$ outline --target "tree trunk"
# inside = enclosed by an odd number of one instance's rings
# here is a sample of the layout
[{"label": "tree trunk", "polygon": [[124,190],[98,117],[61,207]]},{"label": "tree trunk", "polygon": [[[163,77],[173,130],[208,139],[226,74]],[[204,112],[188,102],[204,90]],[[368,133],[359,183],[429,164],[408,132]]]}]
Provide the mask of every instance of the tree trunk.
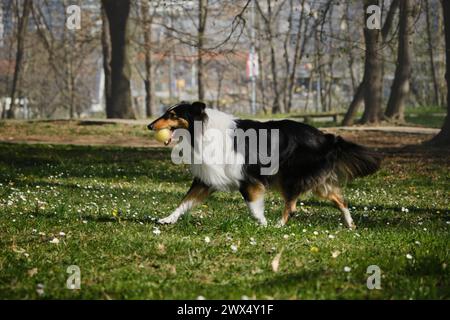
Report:
[{"label": "tree trunk", "polygon": [[[256,52],[258,52],[258,60],[259,76],[259,80],[258,82],[259,88],[261,95],[261,103],[264,114],[268,114],[269,111],[267,107],[266,98],[266,75],[264,67],[263,67],[265,62],[263,59],[263,53],[261,49],[261,34],[258,34],[258,46]],[[257,29],[258,30],[260,30],[258,17],[256,17]]]},{"label": "tree trunk", "polygon": [[[347,112],[345,116],[343,121],[343,125],[353,125],[353,120],[356,116],[358,110],[364,100],[366,80],[365,79],[366,72],[364,72],[363,78],[355,93],[355,95]],[[386,43],[389,32],[392,27],[395,13],[399,6],[399,0],[393,0],[390,6],[383,26],[381,31],[383,46]],[[382,88],[382,82],[380,85],[380,91]],[[367,15],[364,20],[367,21]],[[381,104],[382,99],[379,103]],[[365,10],[367,7],[365,5]]]},{"label": "tree trunk", "polygon": [[365,84],[364,82],[361,82],[357,89],[352,101],[346,114],[343,120],[342,125],[345,126],[353,125],[353,122],[357,112],[360,107],[363,103],[364,102]]},{"label": "tree trunk", "polygon": [[272,87],[274,96],[273,101],[272,109],[272,113],[282,113],[285,111],[283,106],[280,100],[281,96],[278,85],[277,65],[276,58],[275,45],[273,40],[272,19],[272,6],[270,0],[267,0],[266,4],[268,12],[267,16],[265,16],[263,11],[260,6],[258,1],[255,2],[258,10],[260,14],[264,21],[265,29],[269,43],[270,55],[270,63],[272,78]]},{"label": "tree trunk", "polygon": [[[348,49],[348,59],[349,71],[351,82],[353,92],[356,92],[356,83],[357,83],[354,72],[354,65],[355,59],[353,53],[353,48],[350,46]],[[345,17],[346,28],[345,32],[347,41],[349,44],[352,43],[352,36],[350,32],[350,26],[352,22],[351,22],[349,10],[350,8],[350,3],[348,2],[347,1],[344,18]]]},{"label": "tree trunk", "polygon": [[278,80],[276,64],[276,56],[272,35],[269,35],[270,39],[269,40],[270,45],[271,61],[272,83],[273,88],[274,92],[274,98],[272,110],[273,113],[282,113],[284,112],[284,108],[280,102],[280,94],[278,86]]},{"label": "tree trunk", "polygon": [[303,8],[306,0],[301,0],[301,10],[298,29],[297,31],[296,40],[293,59],[291,72],[289,76],[288,85],[288,96],[286,108],[286,111],[290,113],[292,106],[293,93],[295,84],[297,66],[302,60],[306,44],[306,32],[308,24],[309,23],[305,23],[305,27],[303,31],[303,41],[301,41],[302,29],[305,17]]},{"label": "tree trunk", "polygon": [[[380,48],[380,44],[381,34],[380,30],[376,29],[371,30],[365,27],[364,30],[364,34],[366,50],[365,57],[365,65],[364,78],[363,82],[365,83],[364,98],[365,109],[361,121],[364,124],[376,124],[380,121],[381,113],[381,90],[382,82]],[[366,22],[368,17],[366,11],[368,5],[377,5],[379,1],[375,0],[365,1],[364,11],[366,15]]]},{"label": "tree trunk", "polygon": [[102,11],[101,9],[102,19],[102,38],[101,36],[102,44],[103,59],[104,77],[104,85],[105,103],[107,109],[111,104],[112,95],[111,86],[111,43],[109,31],[109,23],[106,14],[104,6],[102,4]]},{"label": "tree trunk", "polygon": [[199,0],[198,25],[198,30],[197,51],[198,49],[197,58],[197,74],[198,96],[199,101],[203,101],[205,97],[204,83],[203,79],[204,75],[203,48],[204,42],[204,36],[207,18],[208,10],[208,0]]},{"label": "tree trunk", "polygon": [[24,45],[26,34],[27,34],[29,17],[31,11],[32,5],[32,0],[25,0],[23,6],[21,17],[19,17],[17,39],[17,46],[15,66],[12,87],[10,97],[11,100],[10,107],[7,113],[7,119],[15,118],[15,110],[16,106],[15,102],[16,98],[16,93],[18,88],[18,84],[21,74],[22,68],[22,64],[24,53]]},{"label": "tree trunk", "polygon": [[146,97],[145,100],[145,105],[146,117],[150,117],[155,115],[154,104],[154,72],[151,47],[152,43],[152,20],[149,15],[150,6],[149,5],[149,1],[143,1],[141,7],[142,12],[144,40],[145,64],[145,77],[144,81]]},{"label": "tree trunk", "polygon": [[450,146],[450,1],[446,0],[441,0],[443,11],[444,21],[445,37],[446,59],[446,72],[445,76],[447,85],[447,114],[442,128],[440,132],[431,140],[427,143],[438,146]]},{"label": "tree trunk", "polygon": [[220,98],[221,100],[222,87],[225,71],[225,70],[221,68],[219,69],[221,70],[217,69],[217,79],[218,77],[217,90],[216,101],[215,105],[217,110],[219,110],[221,109]]},{"label": "tree trunk", "polygon": [[426,0],[424,1],[425,5],[426,25],[427,34],[428,50],[430,62],[430,66],[433,83],[434,95],[434,99],[433,103],[437,106],[441,105],[440,104],[440,101],[439,86],[436,74],[436,70],[434,58],[434,51],[432,35],[432,29],[430,20],[429,1],[430,0]]},{"label": "tree trunk", "polygon": [[283,95],[282,99],[286,112],[288,109],[288,100],[289,92],[288,94],[289,82],[289,76],[291,68],[291,62],[289,58],[290,54],[290,44],[289,46],[291,36],[293,33],[293,10],[294,12],[293,4],[293,0],[289,0],[289,15],[287,19],[288,21],[288,29],[284,37],[283,44],[283,50],[284,48],[283,56],[284,60],[285,68],[284,76],[281,90]]},{"label": "tree trunk", "polygon": [[397,64],[394,80],[392,85],[391,92],[388,102],[386,112],[386,117],[400,122],[404,122],[404,113],[405,103],[408,97],[410,90],[411,62],[411,47],[413,28],[413,0],[402,0],[400,4],[399,38]]},{"label": "tree trunk", "polygon": [[256,86],[259,91],[260,95],[257,94],[257,98],[259,96],[261,97],[258,103],[263,110],[264,114],[268,114],[268,109],[266,103],[266,97],[265,76],[266,76],[264,68],[264,63],[265,63],[263,50],[261,50],[261,46],[263,35],[261,27],[260,16],[255,14],[255,29],[256,35],[255,48],[255,52],[257,52],[259,77],[257,77],[257,81]]},{"label": "tree trunk", "polygon": [[129,63],[127,49],[128,49],[129,39],[127,32],[127,28],[130,9],[130,0],[123,0],[119,1],[109,0],[102,0],[103,5],[109,25],[109,33],[111,53],[110,69],[111,73],[111,98],[107,104],[106,109],[106,114],[108,118],[126,118],[130,119],[135,118],[134,112],[132,106],[130,82],[131,74],[131,69]]}]

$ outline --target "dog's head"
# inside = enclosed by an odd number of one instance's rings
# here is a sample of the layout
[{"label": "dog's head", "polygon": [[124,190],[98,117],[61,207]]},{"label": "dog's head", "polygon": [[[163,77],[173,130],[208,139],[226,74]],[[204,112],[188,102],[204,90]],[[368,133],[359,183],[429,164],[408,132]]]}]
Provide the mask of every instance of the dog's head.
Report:
[{"label": "dog's head", "polygon": [[[175,130],[181,128],[185,129],[192,130],[194,125],[194,121],[203,121],[205,117],[205,111],[206,105],[202,102],[195,102],[191,103],[187,102],[181,102],[172,106],[161,116],[155,120],[147,126],[149,130],[156,130],[169,129],[172,133],[172,137]],[[167,142],[170,143],[170,140]]]}]

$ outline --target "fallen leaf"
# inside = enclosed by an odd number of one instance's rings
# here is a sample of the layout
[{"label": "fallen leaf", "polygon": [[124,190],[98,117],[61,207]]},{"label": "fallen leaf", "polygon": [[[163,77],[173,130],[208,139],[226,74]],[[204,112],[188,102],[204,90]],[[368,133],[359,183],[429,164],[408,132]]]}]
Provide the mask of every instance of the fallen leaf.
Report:
[{"label": "fallen leaf", "polygon": [[32,277],[38,273],[38,268],[33,268],[29,270],[28,269],[28,273],[27,271],[29,277]]},{"label": "fallen leaf", "polygon": [[333,258],[337,258],[340,254],[341,252],[337,250],[332,252],[332,256]]},{"label": "fallen leaf", "polygon": [[166,248],[164,244],[159,244],[158,243],[157,248],[160,254],[165,254],[166,252]]},{"label": "fallen leaf", "polygon": [[278,272],[279,268],[280,260],[283,252],[283,248],[274,258],[272,261],[272,269],[274,272]]}]

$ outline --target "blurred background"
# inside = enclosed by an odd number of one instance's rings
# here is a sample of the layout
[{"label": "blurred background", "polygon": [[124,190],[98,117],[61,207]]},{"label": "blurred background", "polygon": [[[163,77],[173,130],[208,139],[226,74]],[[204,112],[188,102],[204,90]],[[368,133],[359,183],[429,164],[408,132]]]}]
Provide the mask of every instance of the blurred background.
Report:
[{"label": "blurred background", "polygon": [[[352,124],[357,117],[361,123],[376,123],[382,121],[403,122],[405,110],[426,110],[444,119],[446,94],[444,24],[440,0],[371,1],[243,0],[228,1],[208,0],[182,1],[178,0],[128,1],[2,0],[0,7],[0,111],[2,118],[39,119],[58,118],[147,118],[161,113],[169,105],[182,100],[204,100],[212,107],[232,113],[262,115],[297,113],[301,114],[320,113],[331,116],[340,122],[346,115],[345,124]],[[367,28],[371,15],[366,12],[370,4],[379,5],[380,21],[374,11],[373,29]],[[364,92],[376,92],[372,102],[366,107],[373,111],[364,112]],[[366,63],[373,67],[365,74]]]}]

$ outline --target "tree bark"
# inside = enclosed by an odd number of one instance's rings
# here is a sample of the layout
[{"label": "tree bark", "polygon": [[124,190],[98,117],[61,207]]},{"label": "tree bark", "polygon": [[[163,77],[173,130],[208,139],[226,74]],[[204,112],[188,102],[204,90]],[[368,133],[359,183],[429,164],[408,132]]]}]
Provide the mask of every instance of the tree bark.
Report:
[{"label": "tree bark", "polygon": [[21,16],[19,17],[17,39],[17,45],[15,66],[14,70],[12,87],[10,97],[11,101],[9,109],[6,116],[10,119],[15,117],[15,113],[16,105],[15,103],[19,80],[21,76],[23,58],[24,54],[24,45],[26,34],[27,34],[29,17],[31,11],[32,5],[32,0],[25,0],[24,2]]},{"label": "tree bark", "polygon": [[384,23],[381,31],[382,35],[383,42],[387,42],[387,37],[392,27],[396,11],[399,8],[400,0],[393,0],[390,6]]},{"label": "tree bark", "polygon": [[198,28],[197,51],[198,49],[197,58],[197,74],[198,96],[199,101],[203,101],[205,97],[204,82],[204,67],[203,56],[204,36],[207,18],[208,12],[208,0],[199,0],[198,24]]},{"label": "tree bark", "polygon": [[[380,30],[374,29],[371,30],[366,27],[364,29],[364,34],[366,50],[365,57],[365,65],[364,78],[363,82],[365,83],[364,98],[365,109],[361,121],[364,124],[376,124],[380,121],[381,115],[381,90],[382,82],[380,48],[381,33]],[[367,6],[372,5],[377,5],[379,1],[375,0],[365,1],[365,5],[364,9],[367,22]]]},{"label": "tree bark", "polygon": [[447,114],[442,128],[440,132],[432,139],[428,143],[432,145],[439,146],[450,146],[450,1],[446,0],[441,0],[443,12],[444,20],[445,37],[446,59],[446,72],[445,77],[447,85]]},{"label": "tree bark", "polygon": [[409,95],[410,89],[411,63],[411,47],[413,28],[413,0],[403,0],[400,4],[399,38],[397,64],[394,80],[391,89],[391,93],[388,102],[385,114],[387,118],[401,122],[404,122],[404,113],[405,103]]},{"label": "tree bark", "polygon": [[[288,85],[288,96],[286,108],[287,113],[291,111],[292,105],[293,94],[295,83],[296,73],[298,64],[301,62],[306,45],[306,33],[308,24],[309,23],[305,22],[305,26],[302,32],[302,27],[305,19],[304,10],[304,5],[306,0],[301,0],[301,10],[298,29],[297,31],[296,40],[292,65],[292,68],[289,76]],[[303,41],[301,36],[303,32]]]},{"label": "tree bark", "polygon": [[144,0],[141,5],[143,24],[144,39],[145,71],[145,77],[144,82],[146,95],[145,102],[145,106],[146,116],[149,117],[155,115],[154,104],[154,70],[153,66],[151,46],[152,46],[152,18],[149,14],[150,6],[149,7],[150,0]]},{"label": "tree bark", "polygon": [[268,13],[266,17],[263,11],[260,6],[258,1],[256,1],[256,5],[261,17],[263,18],[266,32],[269,43],[270,55],[270,63],[272,78],[272,87],[274,95],[272,109],[272,113],[281,113],[285,112],[284,107],[281,103],[281,96],[278,84],[277,64],[276,59],[275,45],[273,40],[272,19],[272,5],[270,0],[267,0],[267,5]]},{"label": "tree bark", "polygon": [[[131,72],[127,51],[129,42],[129,38],[127,32],[127,28],[130,9],[130,0],[123,0],[119,1],[111,0],[102,0],[102,2],[108,22],[111,54],[110,66],[111,76],[111,99],[107,100],[106,112],[107,118],[124,118],[133,119],[135,116],[132,105],[130,84]],[[109,67],[105,72],[109,71]]]},{"label": "tree bark", "polygon": [[430,60],[430,66],[433,83],[434,95],[434,101],[433,101],[436,106],[438,106],[441,104],[440,101],[439,86],[436,74],[436,70],[434,58],[434,50],[432,38],[432,29],[430,19],[429,0],[425,0],[424,2],[425,4],[424,9],[425,7],[426,23],[427,37],[429,58]]},{"label": "tree bark", "polygon": [[109,31],[109,23],[106,14],[104,6],[102,4],[102,12],[101,10],[102,17],[102,37],[101,37],[103,57],[104,78],[104,85],[105,103],[107,109],[111,104],[112,95],[111,86],[111,43]]},{"label": "tree bark", "polygon": [[353,125],[354,119],[356,116],[358,110],[363,103],[364,102],[365,84],[364,82],[361,82],[357,89],[352,101],[346,114],[343,120],[342,125],[345,126]]}]

